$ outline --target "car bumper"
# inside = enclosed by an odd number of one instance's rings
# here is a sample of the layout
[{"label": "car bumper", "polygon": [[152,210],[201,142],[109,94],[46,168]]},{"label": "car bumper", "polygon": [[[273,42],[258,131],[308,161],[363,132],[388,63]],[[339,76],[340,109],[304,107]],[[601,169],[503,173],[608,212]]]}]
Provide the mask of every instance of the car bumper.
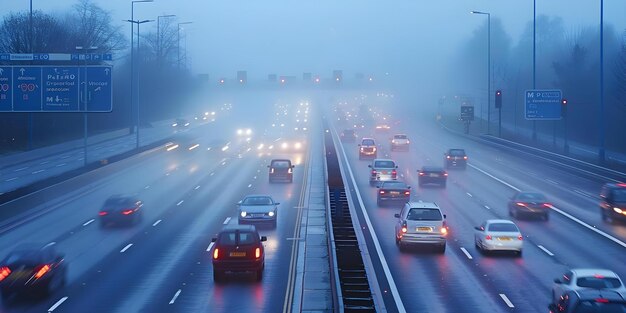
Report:
[{"label": "car bumper", "polygon": [[229,272],[251,272],[261,270],[264,266],[264,259],[259,259],[257,260],[223,260],[219,261],[213,260],[213,266],[214,270]]},{"label": "car bumper", "polygon": [[543,215],[548,214],[549,210],[546,208],[536,208],[528,207],[516,206],[516,209],[518,213],[525,214],[530,214]]},{"label": "car bumper", "polygon": [[291,181],[293,177],[293,175],[291,174],[270,174],[269,176],[269,180],[272,181]]},{"label": "car bumper", "polygon": [[272,217],[267,216],[259,217],[239,217],[239,223],[253,223],[272,222],[276,222],[276,215]]},{"label": "car bumper", "polygon": [[466,161],[447,161],[446,164],[449,167],[466,167],[467,164]]},{"label": "car bumper", "polygon": [[5,294],[24,293],[28,293],[39,290],[41,288],[45,287],[50,281],[50,277],[44,278],[28,282],[25,280],[9,281],[5,279],[0,285],[0,291]]},{"label": "car bumper", "polygon": [[421,244],[435,244],[440,245],[446,243],[446,237],[438,235],[430,235],[408,234],[403,234],[400,238],[400,243],[405,245],[410,244],[420,245]]},{"label": "car bumper", "polygon": [[488,241],[483,241],[482,245],[485,250],[494,251],[520,251],[522,250],[523,242],[519,240],[503,241],[492,240]]},{"label": "car bumper", "polygon": [[418,180],[419,184],[442,184],[446,183],[446,178],[444,177],[420,177]]},{"label": "car bumper", "polygon": [[379,198],[378,196],[378,201],[390,201],[401,202],[405,202],[409,201],[410,197],[406,196],[380,196]]}]

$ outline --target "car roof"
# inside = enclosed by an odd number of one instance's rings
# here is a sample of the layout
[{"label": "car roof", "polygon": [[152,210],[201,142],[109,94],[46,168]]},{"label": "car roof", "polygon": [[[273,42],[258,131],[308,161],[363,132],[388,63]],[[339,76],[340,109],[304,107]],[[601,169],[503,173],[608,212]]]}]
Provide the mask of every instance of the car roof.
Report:
[{"label": "car roof", "polygon": [[364,137],[363,136],[362,141],[365,140],[376,140],[374,138],[368,137]]},{"label": "car roof", "polygon": [[220,233],[225,232],[230,232],[239,230],[240,231],[251,231],[256,232],[256,227],[253,225],[241,225],[231,224],[233,225],[228,225],[224,227]]},{"label": "car roof", "polygon": [[455,150],[460,151],[464,151],[464,149],[462,148],[451,148],[447,150],[450,151]]},{"label": "car roof", "polygon": [[282,161],[280,162],[284,161],[291,162],[291,160],[289,159],[273,159],[269,162]]},{"label": "car roof", "polygon": [[605,186],[612,189],[626,189],[626,183],[606,183]]},{"label": "car roof", "polygon": [[437,166],[422,166],[421,170],[426,171],[444,171],[443,167]]},{"label": "car roof", "polygon": [[491,220],[486,220],[485,223],[488,224],[500,223],[515,224],[514,222],[510,220],[500,219],[489,219]]},{"label": "car roof", "polygon": [[390,161],[395,163],[395,161],[391,159],[374,159],[373,162],[384,161]]},{"label": "car roof", "polygon": [[626,301],[618,291],[607,289],[592,289],[584,288],[586,289],[581,289],[570,292],[577,294],[581,300],[589,300],[601,298],[606,299],[610,301],[622,301],[620,302]]},{"label": "car roof", "polygon": [[583,268],[575,268],[569,270],[577,276],[590,276],[599,275],[607,277],[611,277],[618,278],[618,275],[614,272],[610,270],[605,269]]},{"label": "car roof", "polygon": [[413,201],[409,201],[411,202],[407,202],[410,208],[425,208],[436,209],[434,208],[441,210],[435,202],[425,202]]},{"label": "car roof", "polygon": [[400,180],[392,180],[388,181],[382,181],[380,185],[381,189],[384,185],[389,184],[402,184],[406,186],[408,186],[409,185],[405,182]]},{"label": "car roof", "polygon": [[248,194],[243,197],[244,199],[250,197],[267,197],[272,198],[271,195],[265,194]]},{"label": "car roof", "polygon": [[394,138],[396,136],[408,136],[406,134],[400,133],[398,134],[394,134]]}]

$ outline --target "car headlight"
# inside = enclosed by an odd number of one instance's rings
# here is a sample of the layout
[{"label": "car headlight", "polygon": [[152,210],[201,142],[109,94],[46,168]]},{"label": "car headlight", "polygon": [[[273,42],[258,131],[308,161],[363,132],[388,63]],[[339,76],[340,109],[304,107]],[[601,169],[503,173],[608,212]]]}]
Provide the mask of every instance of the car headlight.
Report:
[{"label": "car headlight", "polygon": [[247,216],[247,212],[243,211],[240,213],[241,217],[246,217]]},{"label": "car headlight", "polygon": [[620,209],[621,208],[614,207],[613,209],[616,213],[620,214],[624,213],[624,210]]},{"label": "car headlight", "polygon": [[271,217],[272,217],[276,214],[275,213],[274,211],[270,211],[268,215]]},{"label": "car headlight", "polygon": [[296,142],[295,145],[295,149],[301,149],[302,145],[300,142]]}]

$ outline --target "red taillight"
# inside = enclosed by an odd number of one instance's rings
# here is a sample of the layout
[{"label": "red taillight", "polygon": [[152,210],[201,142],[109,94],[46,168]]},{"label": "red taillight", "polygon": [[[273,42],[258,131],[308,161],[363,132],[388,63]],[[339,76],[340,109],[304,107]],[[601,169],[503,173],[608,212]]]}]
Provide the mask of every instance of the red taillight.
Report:
[{"label": "red taillight", "polygon": [[376,170],[372,170],[371,173],[372,176],[374,176],[378,173],[377,172]]},{"label": "red taillight", "polygon": [[392,173],[391,173],[393,177],[397,176],[397,171],[396,170],[392,170]]},{"label": "red taillight", "polygon": [[410,195],[410,191],[405,191],[404,194],[406,195]]},{"label": "red taillight", "polygon": [[596,274],[594,274],[594,278],[600,279],[604,279],[605,278],[604,275]]},{"label": "red taillight", "polygon": [[517,239],[519,240],[523,240],[523,236],[522,235],[518,235]]},{"label": "red taillight", "polygon": [[99,216],[104,216],[108,214],[108,212],[104,211],[100,211],[99,214]]},{"label": "red taillight", "polygon": [[385,191],[384,190],[380,190],[379,193],[380,194],[385,194]]},{"label": "red taillight", "polygon": [[217,248],[215,248],[213,254],[213,259],[218,259],[219,255],[219,249]]},{"label": "red taillight", "polygon": [[596,298],[595,301],[601,303],[609,303],[610,301],[608,299],[602,298]]},{"label": "red taillight", "polygon": [[521,206],[526,206],[526,204],[522,202],[517,202],[516,205]]},{"label": "red taillight", "polygon": [[129,215],[133,213],[135,211],[132,209],[128,209],[121,212],[124,215]]},{"label": "red taillight", "polygon": [[446,172],[443,173],[444,176],[448,176],[448,173]]},{"label": "red taillight", "polygon": [[448,159],[450,159],[452,157],[448,155],[448,156],[445,157]]},{"label": "red taillight", "polygon": [[51,268],[50,265],[46,264],[35,269],[36,272],[34,276],[36,280],[40,278],[48,272],[49,272]]},{"label": "red taillight", "polygon": [[551,207],[551,204],[549,203],[543,203],[543,206],[546,207]]},{"label": "red taillight", "polygon": [[485,238],[487,240],[492,240],[492,236],[490,235],[486,235]]},{"label": "red taillight", "polygon": [[258,258],[256,259],[260,258],[261,254],[261,249],[257,247],[255,250],[255,258]]},{"label": "red taillight", "polygon": [[426,174],[423,172],[419,172],[419,176],[423,176]]},{"label": "red taillight", "polygon": [[464,156],[463,159],[466,160],[469,158],[466,156]]},{"label": "red taillight", "polygon": [[7,267],[0,267],[0,281],[1,281],[7,277],[11,274],[11,270]]}]

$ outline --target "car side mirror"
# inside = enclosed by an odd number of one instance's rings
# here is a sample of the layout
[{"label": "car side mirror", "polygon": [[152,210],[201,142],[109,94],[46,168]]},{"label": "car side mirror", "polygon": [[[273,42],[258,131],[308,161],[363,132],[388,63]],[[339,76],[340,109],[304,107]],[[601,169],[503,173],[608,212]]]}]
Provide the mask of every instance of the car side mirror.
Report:
[{"label": "car side mirror", "polygon": [[280,202],[275,202],[274,205],[280,205]]},{"label": "car side mirror", "polygon": [[267,241],[267,237],[265,236],[261,236],[260,239],[260,241],[264,242]]},{"label": "car side mirror", "polygon": [[397,169],[398,167],[396,164],[395,168]]},{"label": "car side mirror", "polygon": [[270,165],[267,165],[267,168],[270,168]]},{"label": "car side mirror", "polygon": [[242,203],[241,199],[240,201],[238,201],[236,205],[238,205],[238,206],[242,204]]},{"label": "car side mirror", "polygon": [[369,165],[368,164],[368,168],[371,168],[373,166]]},{"label": "car side mirror", "polygon": [[362,144],[358,144],[359,148],[361,145]]},{"label": "car side mirror", "polygon": [[443,218],[446,219],[447,217],[447,215],[445,214],[443,214]]},{"label": "car side mirror", "polygon": [[211,239],[211,242],[216,242],[217,241],[217,237],[216,239],[215,237]]},{"label": "car side mirror", "polygon": [[552,281],[554,281],[554,283],[558,284],[562,284],[563,282],[558,278],[556,278]]},{"label": "car side mirror", "polygon": [[395,216],[393,217],[400,218],[400,214],[398,213],[397,213],[393,215]]},{"label": "car side mirror", "polygon": [[411,186],[407,186],[407,189],[411,189]]},{"label": "car side mirror", "polygon": [[474,228],[474,229],[479,231],[483,231],[483,229],[481,227],[477,226],[475,227]]}]

